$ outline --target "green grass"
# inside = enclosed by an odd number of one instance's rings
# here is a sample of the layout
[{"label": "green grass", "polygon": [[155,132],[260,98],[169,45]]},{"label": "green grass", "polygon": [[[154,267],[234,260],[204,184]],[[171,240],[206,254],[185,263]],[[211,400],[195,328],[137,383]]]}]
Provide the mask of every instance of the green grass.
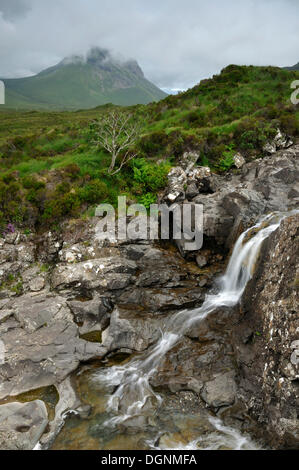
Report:
[{"label": "green grass", "polygon": [[196,151],[200,153],[199,164],[211,167],[213,171],[224,172],[232,167],[234,152],[241,152],[248,161],[263,156],[263,144],[274,135],[278,127],[293,137],[299,136],[299,108],[290,103],[291,82],[299,78],[299,71],[288,71],[272,67],[249,67],[229,66],[219,75],[204,81],[190,90],[175,96],[169,96],[161,102],[127,108],[142,124],[140,139],[134,146],[139,158],[113,177],[108,174],[109,156],[103,149],[96,149],[93,143],[89,125],[103,113],[121,108],[108,105],[89,110],[76,112],[13,112],[0,109],[0,229],[10,222],[29,228],[56,226],[64,217],[75,217],[92,215],[96,204],[103,202],[116,203],[118,194],[127,195],[130,200],[141,202],[148,206],[155,201],[159,192],[165,187],[170,166],[175,165],[185,151]]}]

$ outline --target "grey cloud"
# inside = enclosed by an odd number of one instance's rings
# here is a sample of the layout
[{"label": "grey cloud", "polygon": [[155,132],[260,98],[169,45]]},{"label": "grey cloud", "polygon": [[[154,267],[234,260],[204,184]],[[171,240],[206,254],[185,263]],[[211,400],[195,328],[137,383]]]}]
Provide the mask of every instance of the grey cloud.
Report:
[{"label": "grey cloud", "polygon": [[[137,59],[147,77],[159,86],[168,89],[184,89],[217,72],[229,63],[265,65],[291,65],[299,61],[298,43],[299,39],[299,0],[212,0],[208,2],[204,0],[150,0],[40,0],[0,1],[0,37],[0,76],[4,77],[13,76],[30,75],[56,63],[67,56],[85,54],[90,47],[97,46],[111,50],[117,57]],[[15,5],[11,10],[7,10],[7,4]]]},{"label": "grey cloud", "polygon": [[2,12],[4,19],[11,20],[24,16],[29,10],[30,12],[30,4],[28,1],[24,0],[0,0],[0,12]]}]

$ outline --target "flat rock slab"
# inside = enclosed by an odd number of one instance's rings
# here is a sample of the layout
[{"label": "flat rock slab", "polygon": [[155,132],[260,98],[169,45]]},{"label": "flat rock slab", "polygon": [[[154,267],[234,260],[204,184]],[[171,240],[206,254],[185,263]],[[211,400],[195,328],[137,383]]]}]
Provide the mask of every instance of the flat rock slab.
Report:
[{"label": "flat rock slab", "polygon": [[59,383],[78,367],[81,361],[86,361],[93,358],[101,358],[107,351],[99,344],[87,342],[79,338],[78,327],[74,324],[64,321],[57,321],[49,326],[45,326],[37,331],[31,333],[19,328],[12,329],[2,335],[1,339],[4,344],[5,350],[5,362],[0,367],[0,399],[10,396],[16,396],[27,391]]},{"label": "flat rock slab", "polygon": [[11,403],[0,406],[0,450],[32,450],[36,445],[44,432],[48,422],[48,414],[44,402],[38,400],[27,403]]}]

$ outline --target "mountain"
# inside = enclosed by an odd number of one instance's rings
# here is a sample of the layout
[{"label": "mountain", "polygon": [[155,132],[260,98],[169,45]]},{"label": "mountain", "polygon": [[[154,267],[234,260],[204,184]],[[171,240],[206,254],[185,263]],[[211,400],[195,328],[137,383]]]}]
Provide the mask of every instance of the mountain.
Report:
[{"label": "mountain", "polygon": [[6,90],[6,107],[26,109],[86,109],[109,103],[125,106],[139,104],[145,104],[165,98],[167,95],[161,90],[145,78],[143,72],[136,61],[132,60],[123,62],[114,59],[106,49],[94,48],[89,51],[87,57],[75,56],[66,58],[56,65],[43,71],[32,77],[13,79],[4,79]]},{"label": "mountain", "polygon": [[299,71],[299,61],[296,65],[289,67],[284,67],[285,70],[288,70],[293,71],[291,70]]}]

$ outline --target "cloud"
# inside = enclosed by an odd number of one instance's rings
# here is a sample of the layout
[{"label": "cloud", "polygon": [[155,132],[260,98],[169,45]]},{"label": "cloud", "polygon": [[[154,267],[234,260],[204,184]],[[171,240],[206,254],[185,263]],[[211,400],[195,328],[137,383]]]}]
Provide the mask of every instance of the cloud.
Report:
[{"label": "cloud", "polygon": [[4,19],[9,20],[9,21],[25,15],[30,9],[30,0],[0,0],[0,11],[2,12]]},{"label": "cloud", "polygon": [[107,48],[122,57],[137,59],[147,77],[159,86],[168,89],[184,89],[217,72],[229,63],[265,65],[291,65],[299,61],[298,45],[299,39],[298,19],[299,15],[299,2],[294,0],[212,0],[208,2],[201,0],[150,0],[50,0],[0,0],[0,77],[13,77],[33,74],[58,62],[65,57],[76,54],[85,54],[90,47],[95,46]]}]

